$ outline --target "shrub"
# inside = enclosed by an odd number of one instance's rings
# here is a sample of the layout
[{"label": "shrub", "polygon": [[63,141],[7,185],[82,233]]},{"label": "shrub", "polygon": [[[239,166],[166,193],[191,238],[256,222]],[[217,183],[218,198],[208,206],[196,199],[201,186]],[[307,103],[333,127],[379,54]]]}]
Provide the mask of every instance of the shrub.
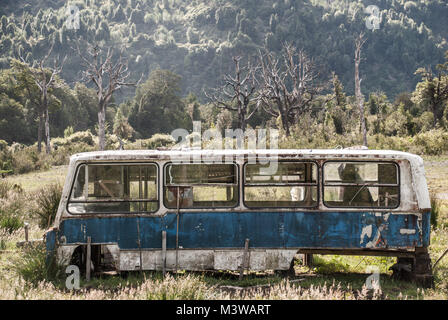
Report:
[{"label": "shrub", "polygon": [[0,139],[0,152],[6,150],[6,149],[8,146],[7,142],[4,140]]},{"label": "shrub", "polygon": [[2,229],[11,234],[15,231],[23,227],[24,225],[23,220],[22,222],[21,218],[16,215],[13,215],[5,213],[0,210],[0,216],[1,214],[0,221],[0,229]]},{"label": "shrub", "polygon": [[174,138],[170,135],[166,134],[154,134],[152,137],[143,141],[143,145],[148,149],[156,149],[162,147],[168,147],[172,146],[176,143],[175,142]]},{"label": "shrub", "polygon": [[68,126],[64,131],[64,138],[67,138],[74,134],[74,130],[72,126]]},{"label": "shrub", "polygon": [[[66,146],[71,145],[78,143],[82,143],[86,145],[93,146],[94,146],[94,141],[92,133],[88,130],[86,131],[79,131],[72,134],[64,138],[56,138],[52,139],[52,144],[58,148],[62,146]],[[66,130],[68,135],[69,132],[70,133],[68,128]],[[66,133],[65,131],[64,134]]]},{"label": "shrub", "polygon": [[24,226],[23,225],[22,217],[23,211],[23,206],[25,202],[22,196],[22,191],[20,186],[11,184],[7,182],[0,182],[0,191],[1,195],[0,200],[0,229],[10,234]]},{"label": "shrub", "polygon": [[64,275],[64,268],[56,262],[55,256],[47,256],[46,247],[44,243],[41,243],[36,245],[26,247],[22,257],[14,261],[13,267],[18,274],[26,281],[31,284],[37,286],[39,282],[47,280],[52,281],[59,279]]},{"label": "shrub", "polygon": [[431,194],[430,198],[431,208],[431,217],[430,219],[431,225],[433,228],[437,228],[438,223],[438,219],[441,209],[441,205],[440,201],[436,198],[435,194]]},{"label": "shrub", "polygon": [[72,143],[83,143],[92,146],[94,146],[94,142],[92,132],[91,134],[90,130],[86,130],[88,131],[80,131],[75,133],[68,137],[69,142]]},{"label": "shrub", "polygon": [[118,138],[115,134],[106,134],[105,148],[107,150],[118,150],[120,144]]},{"label": "shrub", "polygon": [[432,112],[428,111],[424,112],[418,117],[414,120],[416,127],[417,132],[424,132],[429,130],[434,127],[433,126],[434,120],[434,116]]},{"label": "shrub", "polygon": [[50,227],[54,221],[58,208],[61,197],[62,191],[62,187],[59,183],[54,183],[39,190],[35,195],[36,199],[37,210],[35,212],[38,217],[38,224],[40,228],[45,229]]},{"label": "shrub", "polygon": [[444,152],[448,151],[448,132],[441,129],[435,129],[417,134],[414,138],[414,145],[421,146],[425,154],[430,155],[439,155]]},{"label": "shrub", "polygon": [[208,289],[203,280],[199,277],[188,275],[175,278],[168,276],[162,280],[157,280],[153,282],[148,281],[143,284],[141,288],[146,292],[146,299],[151,300],[171,300],[175,299],[194,300],[199,300],[206,299]]},{"label": "shrub", "polygon": [[12,162],[13,166],[13,170],[15,174],[21,174],[29,172],[35,170],[35,166],[33,161],[30,156],[29,152],[25,150],[19,150],[21,151],[14,152],[13,155]]},{"label": "shrub", "polygon": [[0,180],[0,199],[6,199],[10,190],[13,190],[14,186],[11,182],[10,184],[9,182],[4,180]]},{"label": "shrub", "polygon": [[[386,136],[382,134],[375,134],[375,135],[368,137],[369,148],[374,149],[385,149],[390,150],[409,151],[413,147],[411,139],[406,137],[394,137]],[[413,152],[417,153],[421,153],[415,151],[419,151],[422,149],[415,149],[416,147],[415,145]]]}]

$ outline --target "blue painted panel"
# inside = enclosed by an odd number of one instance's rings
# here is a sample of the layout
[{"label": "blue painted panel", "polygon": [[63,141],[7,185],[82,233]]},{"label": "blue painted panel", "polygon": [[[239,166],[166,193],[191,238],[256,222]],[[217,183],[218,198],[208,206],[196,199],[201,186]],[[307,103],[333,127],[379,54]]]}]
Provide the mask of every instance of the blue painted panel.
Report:
[{"label": "blue painted panel", "polygon": [[[429,241],[429,214],[424,215],[423,224],[423,241],[420,240],[416,215],[395,215],[384,213],[362,212],[216,212],[191,213],[186,212],[179,215],[179,246],[186,248],[242,248],[246,238],[250,239],[250,248],[261,248],[317,247],[326,248],[363,248],[367,247],[384,248],[403,248],[426,245]],[[121,217],[78,219],[65,220],[61,224],[59,236],[65,235],[67,243],[86,242],[89,235],[94,243],[118,243],[121,249],[138,249],[137,221],[139,222],[142,248],[161,248],[161,234],[164,229],[167,233],[167,248],[175,248],[176,240],[177,217],[174,212],[162,217]],[[400,229],[413,229],[418,231],[413,234],[401,234]]]},{"label": "blue painted panel", "polygon": [[[283,213],[262,212],[244,213],[232,212],[224,213],[214,212],[212,213],[182,213],[180,217],[179,240],[179,245],[185,248],[201,248],[214,247],[219,248],[240,247],[244,246],[245,239],[249,237],[251,247],[284,247],[282,225]],[[176,225],[174,223],[173,229],[168,233],[175,236],[175,229]]]},{"label": "blue painted panel", "polygon": [[157,248],[161,246],[161,240],[162,222],[161,218],[157,217],[125,218],[127,217],[113,217],[109,218],[70,219],[62,221],[60,229],[59,236],[65,235],[67,243],[75,243],[77,242],[86,243],[88,235],[90,236],[93,243],[118,243],[121,249],[133,249],[138,248],[137,221],[139,221],[140,227],[140,238],[143,248]]},{"label": "blue painted panel", "polygon": [[423,219],[422,224],[422,226],[423,246],[426,247],[430,245],[430,235],[431,229],[430,231],[431,226],[431,222],[430,221],[431,217],[431,213],[430,212],[426,212],[425,214],[424,212],[422,219]]}]

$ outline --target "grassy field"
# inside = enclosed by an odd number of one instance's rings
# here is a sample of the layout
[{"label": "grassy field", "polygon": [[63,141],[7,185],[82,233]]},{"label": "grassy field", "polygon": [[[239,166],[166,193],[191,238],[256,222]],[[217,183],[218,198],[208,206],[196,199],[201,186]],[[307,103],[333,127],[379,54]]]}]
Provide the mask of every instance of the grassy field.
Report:
[{"label": "grassy field", "polygon": [[[120,275],[104,275],[94,278],[89,283],[82,279],[80,290],[69,291],[65,287],[65,277],[32,283],[25,281],[18,271],[18,266],[30,265],[40,270],[37,259],[32,258],[26,250],[16,247],[16,242],[24,239],[24,232],[22,228],[10,234],[1,233],[2,246],[0,252],[0,299],[208,299],[336,299],[448,299],[448,256],[441,261],[434,272],[435,278],[435,289],[420,289],[415,284],[393,279],[389,267],[395,263],[395,258],[327,255],[315,255],[313,267],[304,266],[298,258],[295,263],[295,276],[288,277],[272,272],[256,273],[251,271],[239,282],[237,273],[227,272],[180,272],[163,278],[160,272],[131,273],[126,276]],[[438,219],[438,227],[432,229],[430,253],[433,264],[448,247],[448,157],[427,157],[425,161],[426,174],[430,190],[439,200],[441,209]],[[33,208],[32,195],[44,186],[55,182],[63,183],[67,167],[63,165],[44,172],[36,172],[7,178],[7,182],[20,185],[25,195],[23,199],[29,199],[29,207]],[[380,290],[367,290],[365,283],[370,274],[369,269],[373,266],[380,270]],[[30,215],[28,221],[31,225],[30,238],[41,238],[43,232]]]}]

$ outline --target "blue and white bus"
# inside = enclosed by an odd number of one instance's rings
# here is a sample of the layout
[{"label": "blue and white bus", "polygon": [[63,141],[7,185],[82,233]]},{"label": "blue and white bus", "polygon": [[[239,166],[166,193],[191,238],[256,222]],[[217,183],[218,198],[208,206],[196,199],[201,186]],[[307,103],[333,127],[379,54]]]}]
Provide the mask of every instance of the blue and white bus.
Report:
[{"label": "blue and white bus", "polygon": [[[129,150],[80,153],[72,156],[61,200],[53,227],[45,234],[48,253],[55,254],[61,263],[88,266],[94,270],[111,267],[118,271],[147,270],[239,270],[242,266],[251,270],[290,270],[295,254],[337,254],[391,256],[397,257],[399,264],[407,263],[415,280],[432,281],[431,265],[428,253],[430,241],[430,202],[422,158],[409,153],[380,150],[292,150],[191,150],[187,151]],[[87,246],[91,262],[86,264]],[[271,165],[275,162],[275,170],[266,170]]]}]

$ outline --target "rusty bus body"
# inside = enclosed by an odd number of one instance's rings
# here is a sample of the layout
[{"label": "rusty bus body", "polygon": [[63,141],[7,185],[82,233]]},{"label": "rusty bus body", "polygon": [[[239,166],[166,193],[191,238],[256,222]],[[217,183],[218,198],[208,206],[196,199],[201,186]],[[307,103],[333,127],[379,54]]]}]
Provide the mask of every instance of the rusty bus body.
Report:
[{"label": "rusty bus body", "polygon": [[[72,155],[61,201],[53,227],[46,235],[47,251],[55,254],[60,262],[84,264],[87,240],[91,239],[92,253],[92,267],[97,269],[107,262],[118,271],[145,270],[238,270],[243,264],[243,257],[247,257],[245,263],[249,270],[289,270],[296,253],[371,255],[398,257],[399,264],[408,263],[414,279],[431,279],[431,267],[427,251],[430,241],[430,200],[424,172],[423,160],[418,156],[398,151],[353,150],[330,150],[218,150],[162,151],[151,150],[88,152]],[[277,171],[273,173],[261,173],[266,163],[278,161]],[[192,163],[178,163],[179,158],[185,162],[186,156],[196,161]]]}]

